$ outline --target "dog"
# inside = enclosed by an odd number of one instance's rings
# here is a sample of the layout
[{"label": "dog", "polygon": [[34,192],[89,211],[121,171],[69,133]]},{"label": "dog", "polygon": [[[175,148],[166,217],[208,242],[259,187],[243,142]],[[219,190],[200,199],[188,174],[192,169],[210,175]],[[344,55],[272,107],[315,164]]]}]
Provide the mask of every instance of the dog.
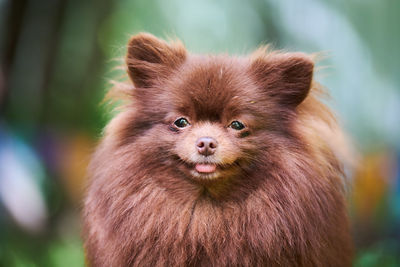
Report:
[{"label": "dog", "polygon": [[143,32],[130,38],[126,55],[127,83],[117,85],[115,90],[123,92],[125,100],[118,113],[107,125],[102,139],[92,159],[89,169],[90,182],[84,204],[84,244],[87,262],[91,266],[350,266],[352,261],[352,244],[346,205],[346,179],[340,154],[343,144],[337,137],[343,134],[330,110],[321,101],[322,88],[313,80],[314,59],[305,53],[285,53],[262,47],[249,56],[233,57],[225,55],[190,55],[180,41],[167,42]]}]

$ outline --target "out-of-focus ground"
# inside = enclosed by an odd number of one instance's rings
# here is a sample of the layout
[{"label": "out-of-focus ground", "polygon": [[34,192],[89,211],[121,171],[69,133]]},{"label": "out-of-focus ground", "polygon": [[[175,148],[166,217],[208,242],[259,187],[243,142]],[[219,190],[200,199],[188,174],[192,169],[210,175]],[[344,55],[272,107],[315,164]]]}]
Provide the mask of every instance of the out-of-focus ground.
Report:
[{"label": "out-of-focus ground", "polygon": [[89,157],[108,119],[104,107],[99,104],[110,85],[108,81],[122,74],[116,69],[125,53],[125,45],[130,35],[146,30],[160,37],[175,36],[183,40],[190,51],[197,53],[227,52],[234,54],[246,54],[261,44],[270,43],[276,48],[293,51],[324,52],[325,58],[318,63],[317,79],[329,88],[333,99],[329,103],[339,116],[341,124],[349,133],[359,154],[359,165],[352,175],[352,187],[349,191],[350,208],[357,251],[354,266],[400,266],[400,30],[400,2],[395,0],[339,0],[335,1],[321,0],[253,0],[249,1],[135,0],[0,0],[0,266],[84,266],[84,256],[80,234],[79,214],[85,181],[85,171]]}]

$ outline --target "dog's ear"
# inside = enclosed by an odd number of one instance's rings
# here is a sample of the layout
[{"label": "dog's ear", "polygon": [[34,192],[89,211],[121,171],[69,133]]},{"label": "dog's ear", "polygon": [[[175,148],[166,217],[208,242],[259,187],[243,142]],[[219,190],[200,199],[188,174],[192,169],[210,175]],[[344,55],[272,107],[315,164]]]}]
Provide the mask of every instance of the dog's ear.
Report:
[{"label": "dog's ear", "polygon": [[314,63],[310,56],[302,53],[281,53],[273,54],[263,53],[254,56],[251,63],[251,71],[254,76],[257,83],[270,97],[275,99],[278,103],[293,108],[300,104],[307,96],[310,89],[313,76]]},{"label": "dog's ear", "polygon": [[158,79],[167,77],[167,76],[184,62],[186,58],[186,51],[183,45],[179,41],[170,44],[153,36],[152,34],[142,33],[132,37],[129,42],[126,58],[126,62],[128,69],[128,73],[135,86],[140,87],[151,87]]}]

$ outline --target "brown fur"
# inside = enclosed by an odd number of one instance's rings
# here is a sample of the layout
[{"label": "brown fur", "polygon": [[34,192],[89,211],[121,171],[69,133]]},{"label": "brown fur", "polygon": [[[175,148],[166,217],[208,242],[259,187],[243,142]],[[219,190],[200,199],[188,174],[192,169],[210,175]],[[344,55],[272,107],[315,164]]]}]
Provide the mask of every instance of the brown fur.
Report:
[{"label": "brown fur", "polygon": [[[167,43],[147,34],[139,34],[130,40],[126,60],[129,74],[134,86],[123,86],[128,93],[128,101],[106,128],[104,137],[93,158],[90,168],[91,181],[84,206],[84,229],[87,260],[90,266],[350,266],[352,253],[345,201],[342,165],[338,158],[341,146],[333,138],[341,132],[329,110],[317,99],[318,89],[312,80],[314,64],[309,56],[299,53],[277,53],[260,49],[249,57],[207,56],[189,55],[181,43]],[[218,141],[218,152],[206,159],[197,153],[193,142],[201,136],[211,136]],[[193,175],[193,164],[205,161],[218,164],[218,175]],[[184,129],[177,129],[173,123],[179,117],[187,117],[191,125]],[[242,121],[247,127],[239,132],[227,126],[234,120]]]}]

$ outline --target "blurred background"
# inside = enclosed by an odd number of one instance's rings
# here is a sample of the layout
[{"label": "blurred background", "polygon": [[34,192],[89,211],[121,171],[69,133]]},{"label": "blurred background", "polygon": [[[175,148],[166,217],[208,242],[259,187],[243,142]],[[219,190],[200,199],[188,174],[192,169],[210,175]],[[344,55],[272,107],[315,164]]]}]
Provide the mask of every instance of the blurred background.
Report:
[{"label": "blurred background", "polygon": [[84,257],[80,235],[80,210],[87,163],[104,126],[109,118],[100,102],[110,86],[110,80],[121,75],[121,70],[116,69],[125,53],[125,46],[130,35],[143,31],[149,32],[161,37],[175,36],[183,40],[189,50],[196,53],[219,53],[246,54],[261,44],[271,43],[275,48],[293,51],[324,52],[326,58],[319,62],[318,80],[329,88],[332,98],[329,104],[339,116],[341,123],[351,136],[360,155],[360,164],[352,176],[353,187],[349,197],[354,236],[357,250],[354,266],[400,266],[400,15],[400,1],[394,0],[302,0],[201,1],[183,0],[86,0],[0,0],[0,266],[84,266]]}]

